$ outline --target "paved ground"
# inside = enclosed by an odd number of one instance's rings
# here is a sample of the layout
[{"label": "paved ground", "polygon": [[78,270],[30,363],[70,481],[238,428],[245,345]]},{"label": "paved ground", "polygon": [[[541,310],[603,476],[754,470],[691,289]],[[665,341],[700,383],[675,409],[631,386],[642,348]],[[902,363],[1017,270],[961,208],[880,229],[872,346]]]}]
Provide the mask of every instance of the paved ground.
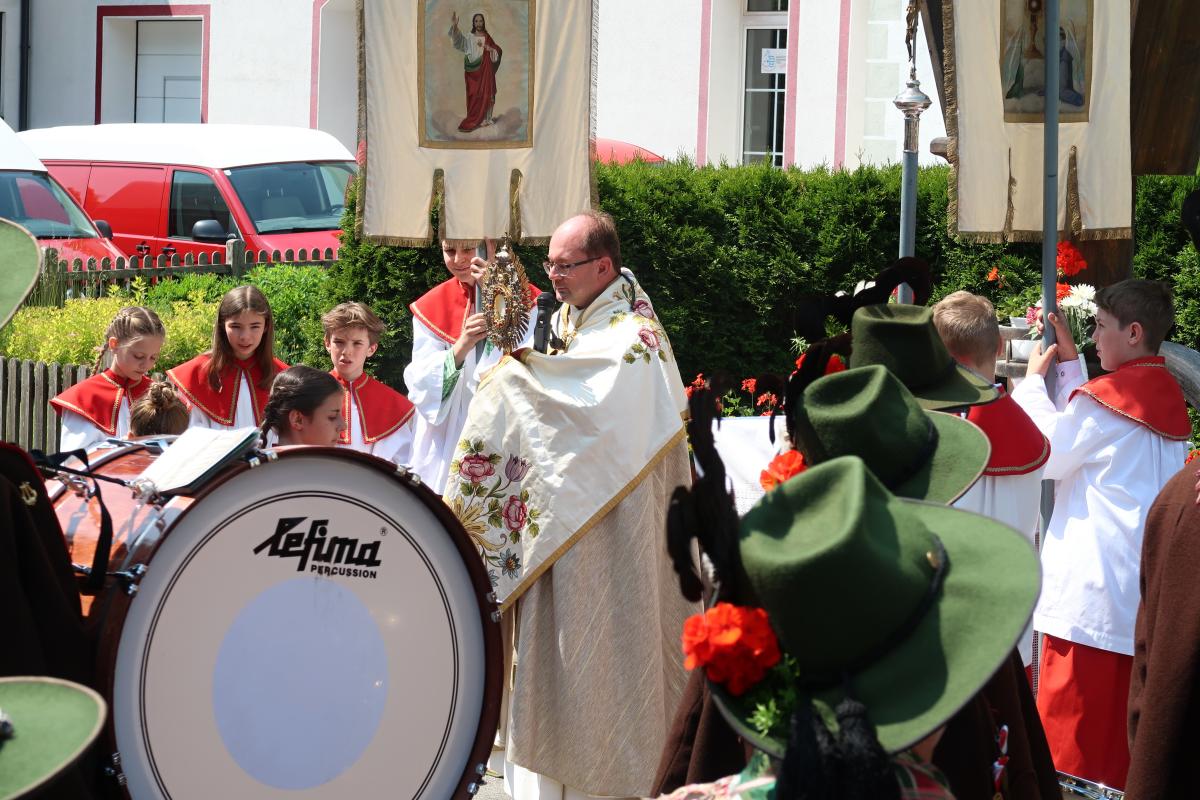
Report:
[{"label": "paved ground", "polygon": [[509,796],[503,792],[503,778],[495,778],[489,777],[476,796],[476,800],[510,800]]}]

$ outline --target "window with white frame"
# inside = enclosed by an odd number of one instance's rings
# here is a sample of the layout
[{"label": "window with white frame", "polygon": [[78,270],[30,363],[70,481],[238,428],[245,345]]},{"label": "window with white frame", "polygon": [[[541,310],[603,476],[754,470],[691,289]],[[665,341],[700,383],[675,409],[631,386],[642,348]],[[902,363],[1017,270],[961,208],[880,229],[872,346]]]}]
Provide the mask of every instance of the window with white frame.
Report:
[{"label": "window with white frame", "polygon": [[743,93],[741,143],[742,163],[766,162],[779,167],[783,166],[788,0],[745,0],[743,18]]}]

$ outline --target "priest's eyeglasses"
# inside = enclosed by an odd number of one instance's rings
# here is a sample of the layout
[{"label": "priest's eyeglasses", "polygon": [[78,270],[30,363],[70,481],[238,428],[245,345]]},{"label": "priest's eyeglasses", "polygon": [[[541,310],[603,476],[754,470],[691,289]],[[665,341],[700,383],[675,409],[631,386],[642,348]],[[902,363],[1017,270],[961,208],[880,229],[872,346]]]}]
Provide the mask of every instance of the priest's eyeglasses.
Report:
[{"label": "priest's eyeglasses", "polygon": [[551,261],[545,261],[542,266],[545,272],[549,277],[553,272],[557,272],[561,277],[569,277],[574,269],[581,266],[598,260],[604,256],[597,256],[572,263],[559,263]]}]

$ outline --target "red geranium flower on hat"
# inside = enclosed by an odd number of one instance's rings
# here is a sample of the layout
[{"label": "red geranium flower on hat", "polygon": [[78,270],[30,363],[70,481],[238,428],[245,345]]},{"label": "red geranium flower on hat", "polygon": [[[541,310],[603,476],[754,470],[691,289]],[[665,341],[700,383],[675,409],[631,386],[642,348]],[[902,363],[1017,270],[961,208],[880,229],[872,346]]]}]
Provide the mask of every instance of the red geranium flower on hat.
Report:
[{"label": "red geranium flower on hat", "polygon": [[[847,370],[846,364],[839,355],[833,354],[827,362],[823,375],[828,375]],[[802,354],[795,360],[795,369],[799,370],[803,364],[806,354]]]},{"label": "red geranium flower on hat", "polygon": [[703,667],[709,680],[723,686],[734,696],[739,696],[763,679],[767,671],[781,660],[779,644],[763,609],[737,606],[729,603],[719,603],[703,613],[691,616],[685,622],[682,640],[686,668],[690,670]]},{"label": "red geranium flower on hat", "polygon": [[765,491],[769,491],[790,478],[803,472],[807,467],[802,453],[796,450],[787,450],[775,456],[765,469],[760,474],[760,484]]}]

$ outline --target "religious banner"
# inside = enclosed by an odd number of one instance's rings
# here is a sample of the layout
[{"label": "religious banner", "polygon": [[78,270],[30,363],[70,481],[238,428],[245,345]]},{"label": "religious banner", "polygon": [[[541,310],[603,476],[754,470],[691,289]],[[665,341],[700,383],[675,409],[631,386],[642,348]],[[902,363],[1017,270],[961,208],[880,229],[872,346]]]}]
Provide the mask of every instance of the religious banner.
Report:
[{"label": "religious banner", "polygon": [[[1046,50],[1043,0],[1000,0],[982,5],[970,0],[942,0],[945,49],[945,114],[952,174],[949,187],[951,233],[972,241],[1040,241],[1042,237],[1043,154]],[[1132,191],[1130,139],[1130,0],[1061,0],[1056,57],[1059,67],[1058,228],[1062,237],[1086,240],[1131,237]]]},{"label": "religious banner", "polygon": [[[364,184],[358,210],[363,236],[384,243],[421,247],[436,236],[466,243],[508,233],[515,241],[543,242],[566,217],[590,207],[592,198],[591,143],[594,8],[591,2],[552,3],[545,0],[359,0],[360,36],[360,158]],[[441,205],[440,232],[430,229],[430,204]]]}]

